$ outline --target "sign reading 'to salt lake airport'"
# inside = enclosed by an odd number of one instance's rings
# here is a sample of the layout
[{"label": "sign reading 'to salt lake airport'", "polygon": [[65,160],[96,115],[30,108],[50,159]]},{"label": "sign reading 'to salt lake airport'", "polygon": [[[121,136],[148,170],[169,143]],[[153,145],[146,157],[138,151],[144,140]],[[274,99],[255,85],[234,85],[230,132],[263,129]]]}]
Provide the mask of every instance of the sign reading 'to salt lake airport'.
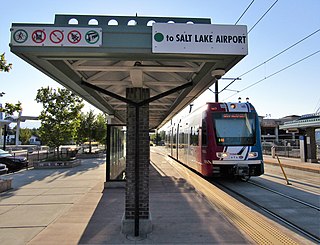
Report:
[{"label": "sign reading 'to salt lake airport'", "polygon": [[200,54],[214,54],[237,55],[248,55],[248,50],[247,27],[242,25],[224,25],[202,24],[190,24],[168,23],[154,23],[152,27],[152,53],[177,53]]},{"label": "sign reading 'to salt lake airport'", "polygon": [[19,27],[11,28],[11,44],[15,46],[57,46],[80,47],[98,47],[102,45],[102,28],[86,28],[52,27]]}]

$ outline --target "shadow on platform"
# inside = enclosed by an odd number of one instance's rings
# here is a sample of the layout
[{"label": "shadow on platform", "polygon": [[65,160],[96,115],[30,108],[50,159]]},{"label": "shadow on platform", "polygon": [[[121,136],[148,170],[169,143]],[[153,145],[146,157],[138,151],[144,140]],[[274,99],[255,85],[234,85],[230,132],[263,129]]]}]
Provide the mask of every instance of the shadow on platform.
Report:
[{"label": "shadow on platform", "polygon": [[211,244],[215,243],[222,244],[245,244],[249,243],[247,239],[227,220],[215,209],[199,194],[195,190],[187,181],[181,178],[166,176],[162,176],[150,165],[150,210],[152,218],[153,231],[144,238],[130,239],[121,233],[121,220],[124,213],[125,199],[125,189],[121,188],[105,189],[101,198],[78,244],[124,244],[128,243],[153,244],[157,243],[166,244]]}]

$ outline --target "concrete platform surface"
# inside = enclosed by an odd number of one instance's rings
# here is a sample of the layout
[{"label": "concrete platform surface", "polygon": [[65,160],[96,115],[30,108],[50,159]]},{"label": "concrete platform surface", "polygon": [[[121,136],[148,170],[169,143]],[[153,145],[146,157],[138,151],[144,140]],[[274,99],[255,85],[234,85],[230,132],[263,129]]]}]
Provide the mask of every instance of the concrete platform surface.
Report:
[{"label": "concrete platform surface", "polygon": [[[150,166],[150,207],[153,229],[151,233],[144,237],[127,237],[121,233],[121,220],[124,213],[125,203],[125,188],[112,188],[104,189],[105,169],[105,159],[83,159],[81,165],[71,169],[53,169],[37,170],[33,169],[3,176],[3,178],[13,178],[12,189],[0,194],[0,245],[23,244],[137,244],[250,244],[255,243],[238,229],[222,215],[221,211],[213,206],[200,194],[162,157],[156,157],[156,164]],[[318,164],[302,164],[296,160],[281,158],[281,162],[286,165],[318,169]],[[276,159],[265,158],[265,161],[275,163]]]},{"label": "concrete platform surface", "polygon": [[13,178],[13,189],[0,195],[0,244],[94,244],[249,244],[253,242],[247,238],[216,209],[204,198],[193,189],[170,165],[164,163],[159,170],[150,165],[150,207],[153,229],[151,233],[144,237],[127,237],[121,233],[121,220],[124,213],[125,201],[125,188],[112,188],[104,189],[105,167],[103,159],[82,160],[82,165],[72,169],[34,170],[22,171],[9,176]]},{"label": "concrete platform surface", "polygon": [[[3,178],[12,178],[12,189],[0,194],[0,245],[13,244],[23,244],[32,243],[39,235],[44,234],[56,226],[56,222],[63,219],[65,215],[74,212],[78,210],[76,204],[83,203],[84,209],[79,211],[77,216],[67,221],[72,225],[66,225],[70,228],[64,230],[62,237],[55,233],[55,239],[46,238],[43,244],[59,244],[59,240],[65,237],[75,237],[71,235],[80,230],[77,223],[72,223],[74,219],[79,218],[83,221],[87,216],[86,223],[90,218],[93,210],[87,209],[85,205],[88,202],[97,203],[101,196],[101,190],[104,179],[105,168],[104,163],[104,159],[93,159],[89,160],[83,160],[83,165],[70,169],[53,169],[41,170],[31,169],[1,176]],[[95,196],[87,200],[83,200],[84,196],[88,198],[89,194]],[[80,223],[84,230],[86,224]]]},{"label": "concrete platform surface", "polygon": [[[298,158],[279,157],[280,162],[283,166],[285,168],[297,169],[298,170],[316,173],[320,173],[320,163],[317,163],[303,162]],[[265,163],[268,164],[275,165],[279,165],[278,160],[276,157],[274,159],[272,156],[268,155],[264,155],[263,158]]]}]

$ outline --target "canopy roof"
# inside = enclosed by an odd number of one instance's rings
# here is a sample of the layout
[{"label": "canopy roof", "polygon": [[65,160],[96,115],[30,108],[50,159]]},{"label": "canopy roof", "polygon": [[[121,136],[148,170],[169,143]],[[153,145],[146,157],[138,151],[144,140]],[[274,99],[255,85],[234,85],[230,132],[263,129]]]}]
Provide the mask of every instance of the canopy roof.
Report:
[{"label": "canopy roof", "polygon": [[[245,56],[246,52],[239,54],[226,54],[187,52],[165,53],[154,51],[153,28],[151,23],[163,23],[174,22],[173,26],[179,23],[191,23],[211,26],[211,19],[201,18],[147,17],[127,16],[102,16],[80,15],[56,15],[54,24],[26,24],[12,23],[11,51],[65,87],[73,91],[85,100],[107,114],[112,115],[120,123],[126,123],[126,103],[115,96],[126,97],[126,88],[135,87],[149,88],[151,97],[156,96],[160,97],[149,104],[150,128],[157,128],[165,124],[178,112],[190,103],[216,81],[210,73],[217,69],[229,70]],[[179,90],[172,93],[167,92],[173,89],[181,86]],[[167,96],[160,98],[162,93],[167,93]],[[206,41],[210,41],[207,37]]]}]

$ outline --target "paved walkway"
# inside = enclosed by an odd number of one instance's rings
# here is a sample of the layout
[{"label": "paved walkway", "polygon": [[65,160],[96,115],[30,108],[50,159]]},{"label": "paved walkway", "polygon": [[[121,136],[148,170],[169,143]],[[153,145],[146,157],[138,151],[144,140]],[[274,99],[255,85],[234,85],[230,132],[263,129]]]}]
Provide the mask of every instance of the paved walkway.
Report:
[{"label": "paved walkway", "polygon": [[[302,161],[298,158],[293,158],[279,157],[280,162],[283,166],[283,167],[301,170],[310,172],[319,173],[320,173],[320,163],[317,163],[301,162]],[[265,155],[263,156],[265,164],[279,165],[277,158],[271,158],[273,157],[269,155]]]},{"label": "paved walkway", "polygon": [[[53,228],[55,232],[54,238],[47,236],[43,244],[70,244],[69,241],[76,238],[78,233],[82,234],[94,210],[94,206],[101,197],[101,190],[103,183],[105,168],[103,164],[105,160],[84,160],[82,165],[71,169],[39,170],[32,170],[22,171],[12,174],[6,175],[5,178],[9,177],[13,178],[13,189],[0,194],[0,244],[4,245],[9,244],[26,244],[30,241],[36,244],[37,240]],[[66,223],[65,216],[71,217]],[[60,240],[67,240],[61,243]]]},{"label": "paved walkway", "polygon": [[[125,192],[124,188],[104,189],[105,170],[104,159],[94,159],[82,160],[82,165],[72,169],[34,170],[23,171],[5,176],[13,178],[13,189],[0,194],[0,245],[39,244],[156,244],[245,244],[253,243],[222,215],[220,211],[216,209],[190,185],[168,164],[161,158],[156,157],[159,168],[150,167],[150,207],[152,218],[153,232],[146,237],[137,239],[126,237],[121,233],[121,220],[124,213],[124,200]],[[281,159],[283,164],[295,162]],[[265,157],[266,162],[274,161]],[[301,166],[300,162],[295,163]]]},{"label": "paved walkway", "polygon": [[13,178],[13,189],[0,194],[0,245],[23,244],[116,244],[210,244],[214,243],[221,244],[250,244],[249,240],[224,217],[219,211],[215,209],[183,179],[168,164],[164,164],[161,173],[150,165],[150,207],[152,218],[153,232],[146,237],[137,239],[126,237],[121,233],[121,220],[124,213],[125,193],[125,188],[103,189],[105,170],[104,160],[100,159],[83,160],[82,165],[72,169],[34,170],[23,171],[5,176]]}]

